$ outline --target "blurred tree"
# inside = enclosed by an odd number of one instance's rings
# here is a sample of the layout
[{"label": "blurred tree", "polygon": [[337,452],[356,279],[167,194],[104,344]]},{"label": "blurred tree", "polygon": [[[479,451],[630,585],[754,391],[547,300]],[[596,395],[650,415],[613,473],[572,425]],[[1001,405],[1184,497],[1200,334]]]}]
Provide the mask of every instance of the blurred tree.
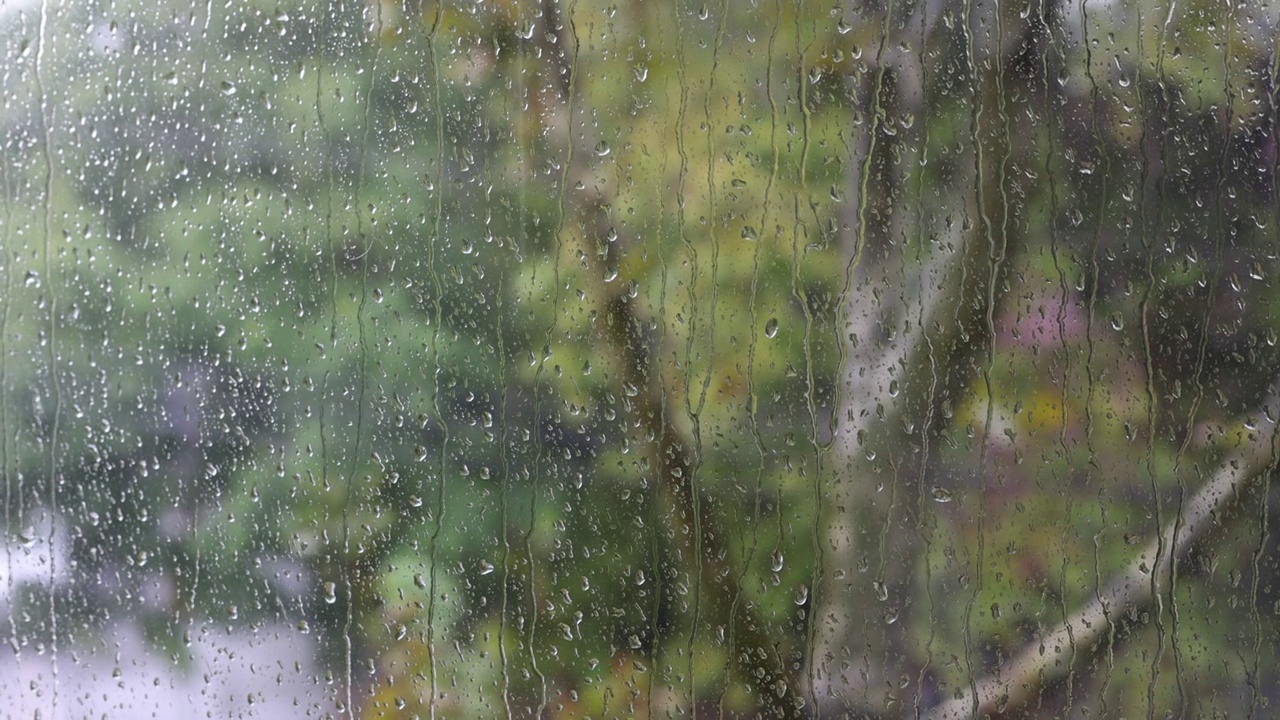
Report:
[{"label": "blurred tree", "polygon": [[352,716],[541,717],[690,715],[744,717],[1263,714],[1275,655],[1270,488],[1275,428],[1277,164],[1275,10],[1269,3],[784,3],[436,2],[165,4],[120,1],[12,6],[0,16],[5,55],[0,391],[7,567],[30,552],[46,552],[48,579],[8,587],[8,639],[22,657],[44,651],[53,667],[131,618],[179,663],[191,663],[190,636],[281,623],[316,638],[327,708]]}]

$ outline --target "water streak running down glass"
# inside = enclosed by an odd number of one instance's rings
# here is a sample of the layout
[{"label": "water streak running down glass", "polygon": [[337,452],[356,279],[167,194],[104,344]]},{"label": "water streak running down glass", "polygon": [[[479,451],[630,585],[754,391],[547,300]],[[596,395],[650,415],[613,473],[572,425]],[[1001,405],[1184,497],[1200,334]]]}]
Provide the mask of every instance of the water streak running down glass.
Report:
[{"label": "water streak running down glass", "polygon": [[1278,5],[1269,1],[916,2],[497,0],[167,2],[22,0],[0,4],[0,691],[14,716],[52,719],[172,714],[177,707],[210,716],[388,718],[1268,717],[1278,697],[1280,544],[1271,482],[1280,463]]}]

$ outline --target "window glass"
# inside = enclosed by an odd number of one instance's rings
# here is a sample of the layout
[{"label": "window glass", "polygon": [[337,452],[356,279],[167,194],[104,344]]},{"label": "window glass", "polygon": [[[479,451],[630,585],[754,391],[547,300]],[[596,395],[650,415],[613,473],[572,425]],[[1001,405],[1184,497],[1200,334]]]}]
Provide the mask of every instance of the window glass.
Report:
[{"label": "window glass", "polygon": [[294,0],[180,2],[13,0],[0,4],[0,503],[0,691],[16,717],[68,718],[192,712],[214,717],[697,717],[1266,716],[1276,690],[1277,543],[1272,528],[1278,396],[1277,6],[1263,0],[946,2]]}]

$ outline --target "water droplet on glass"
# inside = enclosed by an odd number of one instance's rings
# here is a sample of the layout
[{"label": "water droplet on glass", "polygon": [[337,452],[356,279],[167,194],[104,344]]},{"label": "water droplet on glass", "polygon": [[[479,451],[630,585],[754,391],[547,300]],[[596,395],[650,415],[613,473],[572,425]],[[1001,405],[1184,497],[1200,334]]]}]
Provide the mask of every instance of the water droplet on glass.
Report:
[{"label": "water droplet on glass", "polygon": [[780,572],[784,566],[785,559],[783,553],[779,550],[774,550],[771,557],[771,570],[774,572]]},{"label": "water droplet on glass", "polygon": [[220,89],[223,95],[230,96],[236,94],[237,88],[235,84],[225,80],[220,83]]},{"label": "water droplet on glass", "polygon": [[479,561],[480,575],[486,575],[490,574],[495,571],[495,566],[484,560]]},{"label": "water droplet on glass", "polygon": [[648,72],[647,66],[639,65],[633,68],[633,74],[637,81],[642,83],[647,80]]},{"label": "water droplet on glass", "polygon": [[597,156],[602,157],[609,155],[611,149],[608,143],[602,140],[595,145],[594,151]]},{"label": "water droplet on glass", "polygon": [[779,328],[779,324],[777,318],[772,318],[767,321],[765,328],[765,337],[772,338],[776,337]]},{"label": "water droplet on glass", "polygon": [[324,599],[326,603],[331,604],[335,603],[337,599],[336,590],[336,583],[332,581],[328,581],[324,583]]},{"label": "water droplet on glass", "polygon": [[808,601],[809,595],[809,591],[806,585],[802,584],[797,587],[794,599],[794,603],[799,606],[804,604]]},{"label": "water droplet on glass", "polygon": [[935,501],[941,503],[946,503],[951,501],[953,497],[950,491],[940,486],[934,485],[931,491],[932,496]]},{"label": "water droplet on glass", "polygon": [[1111,315],[1110,322],[1112,329],[1119,331],[1124,329],[1124,319],[1122,314],[1118,311]]}]

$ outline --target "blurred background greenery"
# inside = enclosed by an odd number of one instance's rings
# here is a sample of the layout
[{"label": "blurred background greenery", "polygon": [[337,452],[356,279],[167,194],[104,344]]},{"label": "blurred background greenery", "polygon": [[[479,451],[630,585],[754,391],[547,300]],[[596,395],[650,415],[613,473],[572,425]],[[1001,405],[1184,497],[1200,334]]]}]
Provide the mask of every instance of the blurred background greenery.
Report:
[{"label": "blurred background greenery", "polygon": [[[314,639],[315,712],[354,717],[918,717],[951,700],[962,717],[1268,716],[1276,694],[1277,543],[1270,532],[1277,354],[1277,21],[1274,2],[727,2],[392,2],[42,2],[3,5],[0,375],[8,646],[54,671],[29,691],[52,705],[94,690],[56,685],[57,669],[95,652],[125,618],[180,672],[193,672],[192,636],[280,624]],[[1224,469],[1259,478],[1210,506],[1213,531],[1147,545],[1191,523],[1188,500]],[[1068,647],[1041,645],[1073,612],[1103,598],[1102,628],[1072,624]],[[1054,658],[1034,674],[1018,674],[1023,651]],[[987,677],[1017,680],[988,700],[977,691]],[[1105,593],[1114,584],[1142,588],[1121,604]],[[44,559],[34,575],[14,571],[32,553]]]}]

